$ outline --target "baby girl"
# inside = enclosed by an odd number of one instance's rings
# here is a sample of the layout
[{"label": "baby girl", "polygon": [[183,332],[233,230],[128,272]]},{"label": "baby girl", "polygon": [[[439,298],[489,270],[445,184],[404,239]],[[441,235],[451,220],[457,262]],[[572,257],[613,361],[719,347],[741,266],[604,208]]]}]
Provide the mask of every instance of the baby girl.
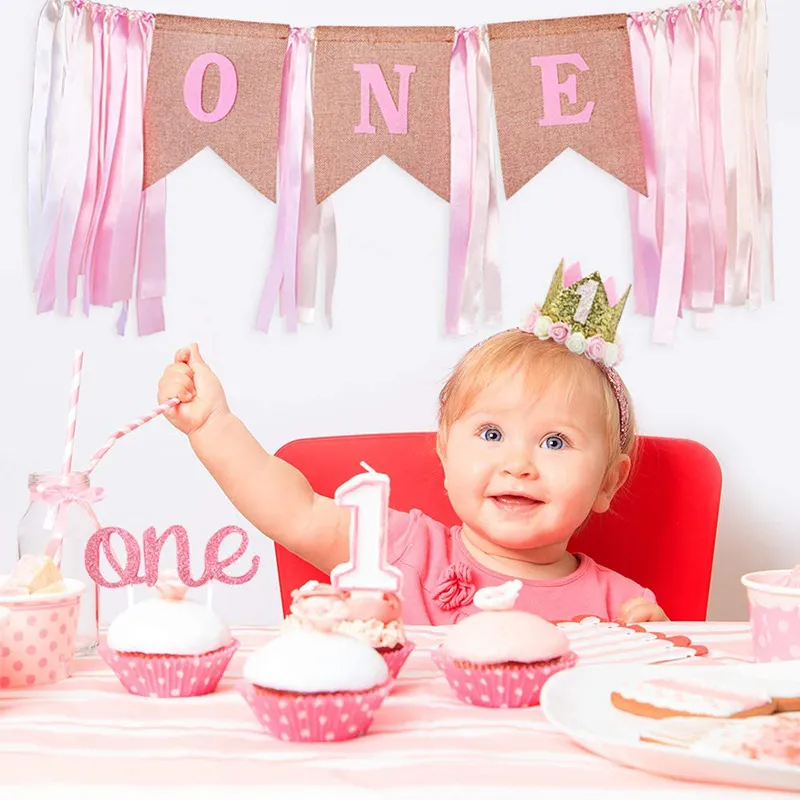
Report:
[{"label": "baby girl", "polygon": [[[537,308],[524,326],[497,334],[471,348],[456,366],[440,393],[437,448],[444,470],[446,491],[462,525],[449,528],[419,512],[389,512],[388,561],[403,573],[403,617],[406,624],[448,624],[473,611],[470,598],[475,590],[517,578],[524,584],[515,606],[555,621],[586,614],[632,623],[667,619],[651,591],[583,555],[568,552],[568,544],[592,513],[605,513],[629,474],[637,437],[628,391],[612,366],[618,351],[613,341],[625,297],[615,304],[608,299],[614,292],[595,274],[576,280],[559,268],[541,312]],[[194,344],[178,352],[159,383],[159,402],[178,396],[182,403],[167,414],[173,425],[188,436],[192,449],[236,507],[258,530],[326,573],[349,558],[349,510],[315,493],[300,471],[266,452],[229,408],[220,382]]]}]

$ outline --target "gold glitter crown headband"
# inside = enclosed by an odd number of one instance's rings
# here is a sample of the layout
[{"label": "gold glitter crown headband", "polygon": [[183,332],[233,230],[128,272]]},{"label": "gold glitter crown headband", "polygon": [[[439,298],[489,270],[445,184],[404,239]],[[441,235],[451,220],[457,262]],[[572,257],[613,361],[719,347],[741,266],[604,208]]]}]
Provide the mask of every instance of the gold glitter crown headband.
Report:
[{"label": "gold glitter crown headband", "polygon": [[563,259],[553,277],[544,303],[541,307],[535,306],[520,329],[543,339],[550,339],[565,346],[576,355],[584,355],[595,363],[607,378],[618,403],[620,414],[620,439],[623,445],[627,438],[630,422],[630,412],[626,392],[619,376],[614,368],[622,359],[621,347],[616,341],[617,328],[630,292],[630,285],[619,299],[612,278],[604,281],[596,270],[583,278],[579,262],[565,269]]}]

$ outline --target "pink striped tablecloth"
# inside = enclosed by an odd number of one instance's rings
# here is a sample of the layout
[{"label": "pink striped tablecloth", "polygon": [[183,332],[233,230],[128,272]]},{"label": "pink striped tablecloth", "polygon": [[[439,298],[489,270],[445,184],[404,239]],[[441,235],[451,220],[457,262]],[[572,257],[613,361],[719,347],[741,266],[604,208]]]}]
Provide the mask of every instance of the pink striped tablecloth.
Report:
[{"label": "pink striped tablecloth", "polygon": [[[75,661],[72,678],[48,688],[0,691],[0,785],[13,786],[55,783],[68,785],[205,786],[259,786],[271,790],[269,797],[289,797],[313,787],[324,787],[338,796],[352,789],[350,796],[450,796],[456,789],[458,797],[485,796],[488,790],[528,798],[530,788],[585,790],[587,797],[600,787],[633,794],[645,789],[680,791],[686,784],[623,768],[585,751],[550,726],[539,708],[516,710],[477,709],[458,703],[428,655],[441,639],[442,629],[413,628],[410,635],[418,645],[392,694],[377,713],[369,735],[349,742],[323,745],[282,743],[265,735],[234,686],[246,657],[276,632],[252,628],[235,631],[242,644],[218,691],[209,697],[169,700],[149,699],[128,695],[98,656]],[[710,648],[711,661],[748,660],[748,626],[736,623],[672,623],[653,627],[671,635],[681,633]],[[758,792],[724,788],[725,798],[761,796]],[[693,793],[702,796],[721,789],[692,784]],[[709,661],[697,658],[688,660],[686,665]]]}]

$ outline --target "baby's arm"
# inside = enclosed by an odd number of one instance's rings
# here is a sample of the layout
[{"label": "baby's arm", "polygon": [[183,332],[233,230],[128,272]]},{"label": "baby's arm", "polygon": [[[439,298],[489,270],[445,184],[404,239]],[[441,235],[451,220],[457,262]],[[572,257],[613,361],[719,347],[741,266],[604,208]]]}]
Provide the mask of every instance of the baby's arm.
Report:
[{"label": "baby's arm", "polygon": [[336,505],[333,500],[316,494],[304,476],[291,465],[265,451],[244,425],[229,409],[220,382],[200,355],[195,344],[190,349],[177,352],[174,363],[167,368],[159,385],[159,401],[176,396],[183,402],[168,417],[175,427],[187,434],[194,452],[234,505],[250,522],[267,536],[325,572],[348,559],[349,511]]}]

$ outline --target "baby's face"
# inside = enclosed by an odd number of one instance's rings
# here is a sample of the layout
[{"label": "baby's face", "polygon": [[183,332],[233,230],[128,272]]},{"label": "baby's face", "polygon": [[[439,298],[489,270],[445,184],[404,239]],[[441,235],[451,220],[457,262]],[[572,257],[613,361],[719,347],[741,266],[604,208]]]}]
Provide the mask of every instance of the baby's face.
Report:
[{"label": "baby's face", "polygon": [[517,551],[565,543],[592,511],[606,511],[616,485],[608,491],[606,477],[609,464],[608,436],[602,398],[596,394],[597,388],[576,386],[571,393],[566,382],[555,381],[533,395],[521,373],[494,382],[478,395],[470,408],[451,426],[442,455],[448,493],[456,513],[471,531],[497,546]]}]

